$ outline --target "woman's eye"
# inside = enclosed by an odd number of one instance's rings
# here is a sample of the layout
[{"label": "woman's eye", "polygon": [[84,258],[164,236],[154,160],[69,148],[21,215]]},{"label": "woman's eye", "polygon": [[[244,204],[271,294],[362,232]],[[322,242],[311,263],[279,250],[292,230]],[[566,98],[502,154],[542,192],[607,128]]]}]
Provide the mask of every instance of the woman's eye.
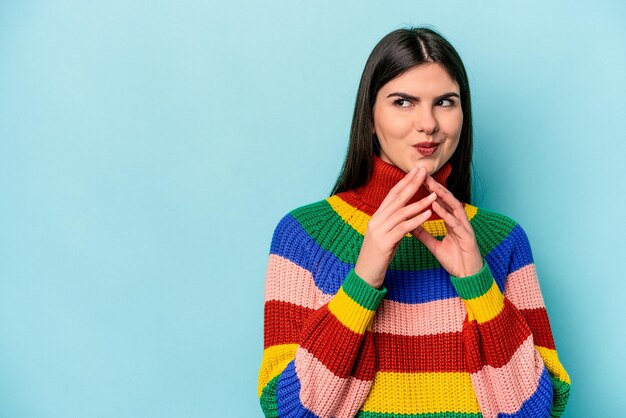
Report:
[{"label": "woman's eye", "polygon": [[409,100],[405,99],[398,99],[394,101],[394,104],[399,107],[405,108],[410,106],[411,102]]},{"label": "woman's eye", "polygon": [[455,101],[452,99],[442,99],[437,103],[439,104],[440,102],[443,106],[444,107],[451,107],[455,105]]}]

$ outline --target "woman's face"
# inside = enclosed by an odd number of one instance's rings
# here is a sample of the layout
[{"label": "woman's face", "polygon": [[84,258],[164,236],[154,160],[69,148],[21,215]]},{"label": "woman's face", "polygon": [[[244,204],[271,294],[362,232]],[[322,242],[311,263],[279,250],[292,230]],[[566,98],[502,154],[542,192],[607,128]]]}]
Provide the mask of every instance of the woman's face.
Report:
[{"label": "woman's face", "polygon": [[424,166],[431,175],[447,162],[457,148],[463,123],[463,114],[461,106],[459,86],[439,63],[429,63],[414,67],[386,83],[377,93],[373,111],[374,129],[379,141],[381,149],[380,156],[383,161],[394,165],[407,172],[417,165]]}]

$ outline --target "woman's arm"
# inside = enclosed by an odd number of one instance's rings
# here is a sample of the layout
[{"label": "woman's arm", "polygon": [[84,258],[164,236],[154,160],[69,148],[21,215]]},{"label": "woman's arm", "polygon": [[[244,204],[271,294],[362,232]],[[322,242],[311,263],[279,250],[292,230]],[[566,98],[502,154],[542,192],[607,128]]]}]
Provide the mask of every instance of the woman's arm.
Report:
[{"label": "woman's arm", "polygon": [[[438,194],[438,199],[433,208],[445,222],[448,232],[441,243],[420,227],[413,234],[424,243],[450,274],[453,285],[466,306],[468,316],[464,322],[463,331],[467,364],[470,370],[473,384],[484,417],[508,416],[525,417],[561,416],[568,400],[570,380],[557,356],[548,319],[535,270],[530,246],[526,235],[520,225],[515,225],[498,247],[498,255],[492,258],[492,267],[480,254],[473,230],[461,205],[448,190],[430,178],[426,185]],[[499,273],[506,276],[507,283],[503,294],[493,276],[491,267],[500,269]],[[509,265],[502,266],[502,259],[510,260]]]},{"label": "woman's arm", "polygon": [[539,353],[549,374],[554,390],[553,406],[551,416],[562,416],[568,401],[570,385],[570,377],[560,362],[558,358],[547,312],[542,295],[529,241],[525,233],[521,227],[517,225],[518,231],[514,229],[517,239],[514,245],[514,251],[506,281],[504,295],[519,312],[532,332],[535,348]]},{"label": "woman's arm", "polygon": [[436,199],[434,193],[412,204],[407,204],[426,178],[426,171],[416,167],[392,188],[368,224],[356,265],[349,270],[338,292],[318,309],[316,299],[325,297],[315,285],[311,271],[303,266],[314,264],[324,255],[307,250],[316,246],[294,218],[288,215],[279,224],[274,234],[267,274],[265,294],[265,352],[259,375],[259,396],[266,416],[298,416],[351,417],[356,414],[368,395],[375,375],[375,353],[370,327],[376,310],[386,292],[382,285],[385,272],[402,238],[430,217],[430,210],[424,210]]},{"label": "woman's arm", "polygon": [[[489,264],[485,262],[483,269],[475,275],[462,278],[451,276],[452,282],[460,297],[464,300],[468,315],[463,326],[463,335],[466,347],[466,360],[471,373],[472,381],[484,417],[495,417],[501,414],[518,417],[557,417],[562,415],[568,398],[570,379],[558,359],[555,349],[545,307],[522,310],[513,304],[509,298],[508,285],[504,295],[499,289],[490,270]],[[517,281],[513,288],[533,289],[533,293],[523,294],[522,306],[536,303],[540,295],[533,264],[528,265],[510,272],[507,280]]]},{"label": "woman's arm", "polygon": [[[315,285],[311,271],[302,265],[310,264],[310,255],[301,237],[305,233],[294,218],[287,214],[278,225],[273,236],[266,277],[264,316],[264,354],[258,377],[258,395],[266,417],[331,417],[354,416],[369,393],[375,372],[374,350],[372,336],[369,330],[375,311],[387,290],[373,288],[356,275],[353,269],[349,271],[339,291],[333,296],[324,295]],[[330,298],[329,302],[316,309],[316,300],[325,297]]]}]

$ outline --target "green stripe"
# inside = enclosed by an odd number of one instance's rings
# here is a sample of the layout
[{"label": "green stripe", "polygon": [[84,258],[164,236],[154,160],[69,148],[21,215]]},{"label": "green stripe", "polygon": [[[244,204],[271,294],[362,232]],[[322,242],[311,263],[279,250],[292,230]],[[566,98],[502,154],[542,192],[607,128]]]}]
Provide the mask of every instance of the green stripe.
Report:
[{"label": "green stripe", "polygon": [[371,311],[376,310],[381,301],[384,297],[387,291],[385,287],[378,289],[371,286],[355,273],[354,269],[351,269],[343,283],[342,287],[345,293],[362,307]]},{"label": "green stripe", "polygon": [[261,407],[264,413],[265,417],[272,417],[276,418],[279,417],[278,412],[277,402],[276,395],[276,390],[279,379],[281,375],[279,374],[269,382],[262,391],[260,401]]},{"label": "green stripe", "polygon": [[453,286],[461,298],[467,300],[477,298],[485,294],[492,286],[494,279],[492,274],[486,261],[483,259],[483,267],[479,272],[471,276],[463,277],[450,276]]},{"label": "green stripe", "polygon": [[448,412],[433,413],[419,414],[406,414],[388,413],[366,412],[359,412],[359,414],[355,417],[360,418],[481,418],[484,416],[479,413],[470,413]]},{"label": "green stripe", "polygon": [[[363,240],[363,236],[356,231],[335,212],[327,201],[324,200],[295,209],[289,213],[300,223],[303,228],[323,249],[332,253],[341,261],[348,264],[356,264]],[[404,237],[401,241],[397,251],[403,257],[395,257],[390,264],[389,268],[397,270],[420,270],[437,268],[441,265],[425,246],[419,241],[412,237]]]},{"label": "green stripe", "polygon": [[568,383],[564,382],[557,378],[550,376],[551,381],[554,388],[554,396],[553,405],[551,413],[551,417],[558,417],[562,416],[565,410],[569,398],[570,386]]},{"label": "green stripe", "polygon": [[470,222],[475,234],[479,247],[480,252],[483,257],[487,255],[508,236],[517,224],[514,220],[504,215],[484,209],[479,208],[477,213]]},{"label": "green stripe", "polygon": [[[325,199],[293,210],[289,213],[298,221],[303,228],[323,249],[332,253],[341,261],[348,264],[355,264],[363,241],[363,236],[345,222]],[[480,253],[484,257],[506,238],[516,224],[512,219],[500,214],[479,208],[477,213],[470,222],[474,230],[479,246]],[[409,270],[418,271],[439,268],[440,264],[434,256],[420,241],[413,237],[403,237],[396,252],[402,255],[393,259],[389,266],[390,269],[405,271]]]},{"label": "green stripe", "polygon": [[343,221],[343,220],[332,208],[326,200],[314,203],[293,210],[290,213],[299,223],[302,227],[324,250],[332,252],[336,256],[344,263],[355,264],[362,244],[363,237]]}]

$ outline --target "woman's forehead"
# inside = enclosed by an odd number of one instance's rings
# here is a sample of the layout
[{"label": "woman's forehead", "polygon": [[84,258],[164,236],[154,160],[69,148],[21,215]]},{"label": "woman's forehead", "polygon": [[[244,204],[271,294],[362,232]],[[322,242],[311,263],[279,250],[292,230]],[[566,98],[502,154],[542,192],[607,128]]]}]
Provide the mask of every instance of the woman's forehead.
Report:
[{"label": "woman's forehead", "polygon": [[403,92],[416,95],[438,95],[442,93],[442,90],[459,92],[459,85],[448,73],[443,65],[436,63],[429,63],[413,67],[394,78],[384,85],[380,90],[387,93],[400,88]]}]

